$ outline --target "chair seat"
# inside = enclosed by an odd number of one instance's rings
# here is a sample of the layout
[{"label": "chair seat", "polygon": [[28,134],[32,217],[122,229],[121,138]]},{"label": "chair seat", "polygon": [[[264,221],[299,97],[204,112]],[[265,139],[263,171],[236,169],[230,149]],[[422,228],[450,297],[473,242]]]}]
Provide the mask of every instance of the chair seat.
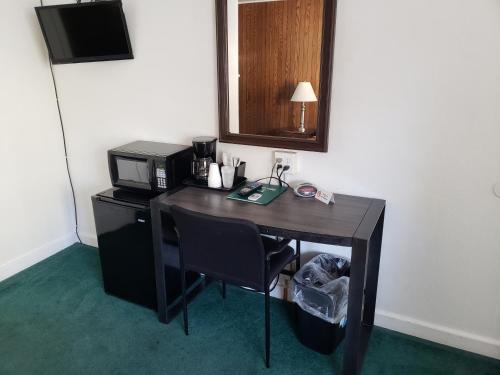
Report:
[{"label": "chair seat", "polygon": [[[282,269],[294,259],[294,250],[290,246],[286,246],[282,251],[276,254],[271,256],[270,271],[270,280],[272,280],[279,274]],[[268,237],[262,236],[262,238],[265,249],[267,252],[276,251],[278,248],[279,241],[273,239]]]}]

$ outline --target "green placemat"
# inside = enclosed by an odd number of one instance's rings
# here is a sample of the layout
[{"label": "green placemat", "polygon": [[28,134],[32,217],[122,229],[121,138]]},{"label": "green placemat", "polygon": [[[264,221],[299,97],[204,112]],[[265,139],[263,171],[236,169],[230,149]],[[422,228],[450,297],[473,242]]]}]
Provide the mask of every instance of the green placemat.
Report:
[{"label": "green placemat", "polygon": [[258,194],[262,195],[258,199],[254,200],[249,200],[248,197],[243,197],[238,194],[241,188],[238,189],[228,195],[227,198],[255,204],[264,205],[268,204],[279,196],[287,190],[287,187],[283,186],[281,187],[277,185],[263,184],[260,188],[256,193]]}]

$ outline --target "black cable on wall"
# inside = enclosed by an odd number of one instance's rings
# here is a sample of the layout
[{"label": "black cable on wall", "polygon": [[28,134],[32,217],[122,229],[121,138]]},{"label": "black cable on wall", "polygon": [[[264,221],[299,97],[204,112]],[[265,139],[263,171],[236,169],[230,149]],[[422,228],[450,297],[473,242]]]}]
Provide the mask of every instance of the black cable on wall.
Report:
[{"label": "black cable on wall", "polygon": [[[69,165],[67,147],[65,135],[64,125],[62,117],[57,88],[52,62],[49,55],[48,59],[54,90],[60,123],[60,125],[63,141],[65,160],[67,173],[71,189],[74,209],[75,223],[75,233],[79,242],[82,243],[78,230],[78,218],[76,201],[75,192],[72,179]],[[40,0],[40,5],[43,6],[43,0]]]}]

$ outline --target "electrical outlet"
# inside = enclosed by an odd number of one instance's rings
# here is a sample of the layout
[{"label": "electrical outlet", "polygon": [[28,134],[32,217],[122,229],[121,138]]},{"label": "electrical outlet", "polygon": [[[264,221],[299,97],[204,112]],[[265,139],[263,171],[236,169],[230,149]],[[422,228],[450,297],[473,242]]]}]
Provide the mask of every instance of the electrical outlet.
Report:
[{"label": "electrical outlet", "polygon": [[284,166],[289,166],[290,168],[289,170],[284,173],[291,174],[297,174],[298,172],[298,153],[296,152],[282,151],[274,151],[274,162],[281,161],[280,164]]}]

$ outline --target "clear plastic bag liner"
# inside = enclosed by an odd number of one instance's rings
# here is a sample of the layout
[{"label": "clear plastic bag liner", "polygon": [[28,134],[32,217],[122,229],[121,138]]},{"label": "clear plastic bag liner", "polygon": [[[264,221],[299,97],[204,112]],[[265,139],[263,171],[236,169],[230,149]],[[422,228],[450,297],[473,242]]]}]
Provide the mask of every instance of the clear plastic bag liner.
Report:
[{"label": "clear plastic bag liner", "polygon": [[305,311],[332,324],[337,324],[344,320],[347,315],[348,296],[350,263],[348,259],[334,255],[328,254],[321,254],[315,257],[300,269],[295,275],[293,279],[293,300]]}]

